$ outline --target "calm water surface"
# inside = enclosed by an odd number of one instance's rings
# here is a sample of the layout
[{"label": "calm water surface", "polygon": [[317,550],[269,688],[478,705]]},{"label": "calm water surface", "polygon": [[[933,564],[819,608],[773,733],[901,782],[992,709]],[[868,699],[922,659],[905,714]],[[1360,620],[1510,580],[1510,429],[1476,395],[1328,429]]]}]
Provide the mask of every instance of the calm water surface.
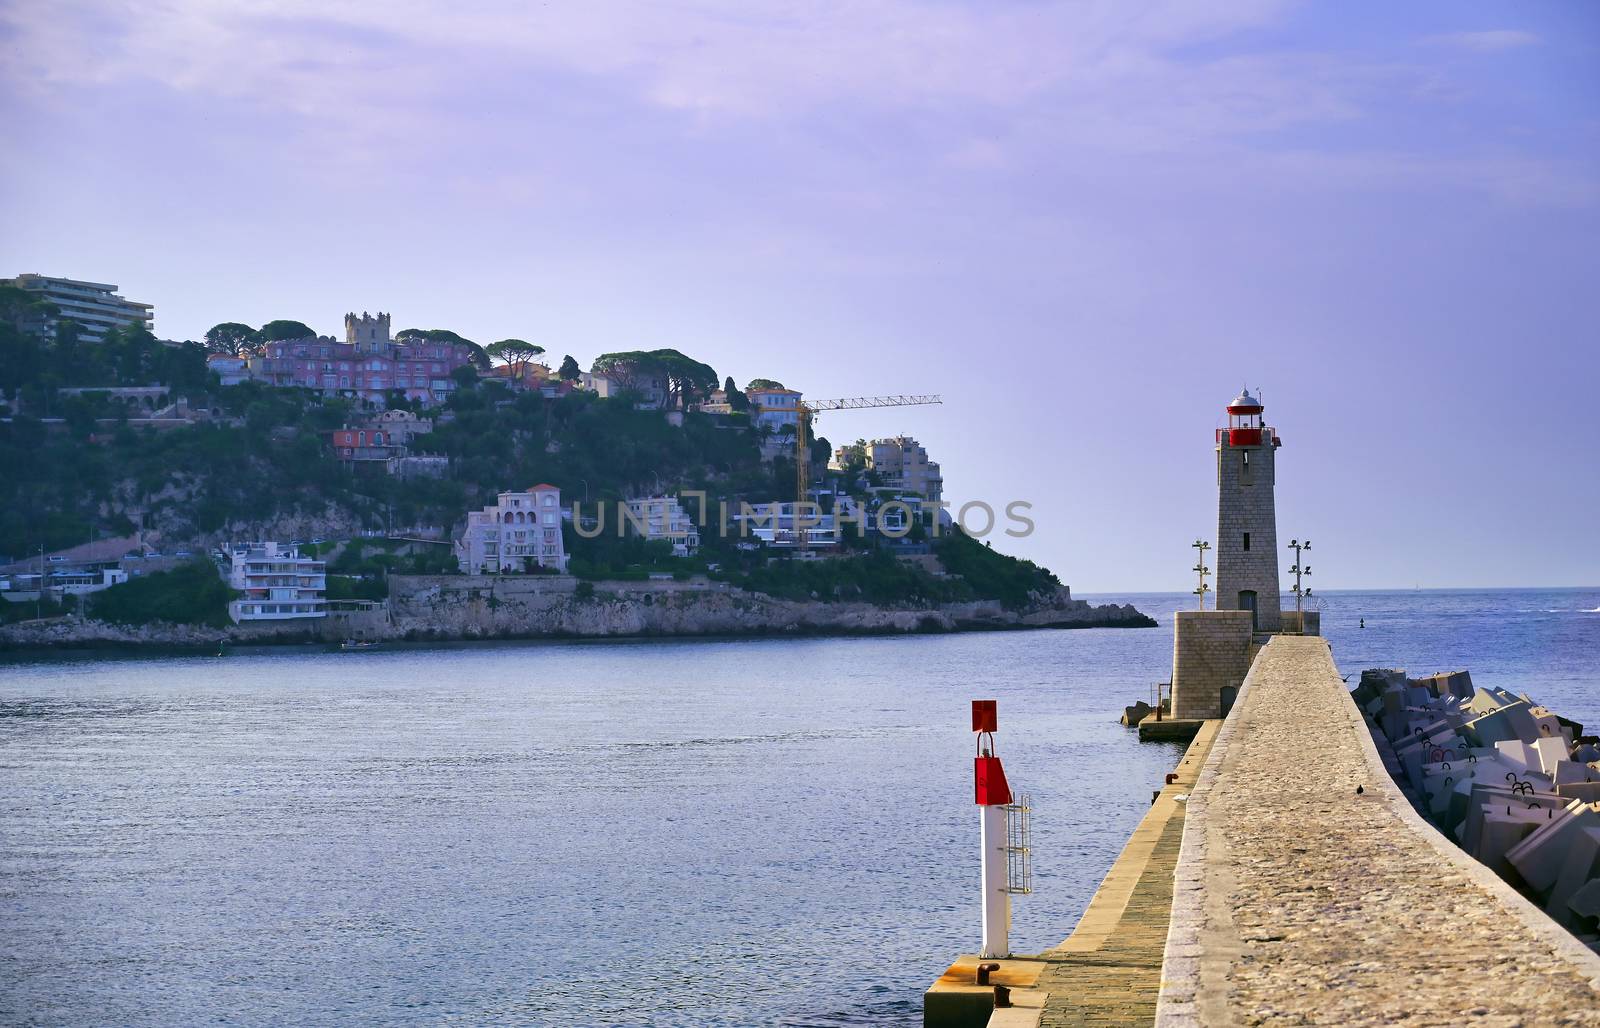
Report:
[{"label": "calm water surface", "polygon": [[[60,1023],[384,1021],[539,1024],[918,1024],[921,991],[951,956],[975,945],[977,865],[966,701],[1000,698],[1000,747],[1014,785],[1034,795],[1037,892],[1016,904],[1013,945],[1026,952],[1064,937],[1179,752],[1174,746],[1138,745],[1115,717],[1170,669],[1170,615],[1183,596],[1137,596],[1163,628],[882,639],[531,645],[357,653],[274,653],[223,658],[54,661],[0,664],[0,1020]],[[1329,594],[1323,620],[1343,671],[1384,664],[1421,672],[1467,665],[1478,682],[1529,691],[1571,718],[1599,723],[1600,590],[1550,592]]]}]

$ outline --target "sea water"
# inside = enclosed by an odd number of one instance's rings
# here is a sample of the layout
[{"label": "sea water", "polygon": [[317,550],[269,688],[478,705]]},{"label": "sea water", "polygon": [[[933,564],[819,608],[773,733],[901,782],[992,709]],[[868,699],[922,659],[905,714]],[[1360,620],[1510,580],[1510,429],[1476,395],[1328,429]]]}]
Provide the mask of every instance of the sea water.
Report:
[{"label": "sea water", "polygon": [[[1127,597],[1163,622],[1160,629],[1051,631],[888,638],[478,645],[344,653],[280,650],[207,658],[29,660],[0,665],[0,1021],[134,1024],[159,1022],[831,1025],[920,1023],[920,994],[955,954],[975,948],[978,927],[977,813],[972,803],[969,699],[999,699],[998,747],[1013,785],[1034,802],[1035,893],[1016,901],[1012,944],[1018,952],[1047,948],[1067,934],[1182,747],[1139,743],[1116,716],[1170,674],[1171,611],[1188,604],[1181,594]],[[1396,665],[1418,674],[1467,666],[1478,683],[1529,692],[1569,718],[1600,722],[1600,589],[1561,591],[1331,593],[1317,601],[1341,671]]]}]

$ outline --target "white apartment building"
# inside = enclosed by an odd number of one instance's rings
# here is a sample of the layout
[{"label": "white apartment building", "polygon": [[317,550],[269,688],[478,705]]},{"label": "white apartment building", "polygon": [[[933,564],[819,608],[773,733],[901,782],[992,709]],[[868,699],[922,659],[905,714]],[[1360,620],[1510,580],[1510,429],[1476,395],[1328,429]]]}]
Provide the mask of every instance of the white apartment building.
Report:
[{"label": "white apartment building", "polygon": [[23,325],[27,330],[53,334],[60,321],[71,320],[79,326],[82,341],[101,341],[108,329],[138,324],[153,330],[153,305],[130,301],[117,294],[117,285],[43,276],[35,273],[23,273],[12,279],[0,281],[40,296],[58,308],[58,313],[38,315]]},{"label": "white apartment building", "polygon": [[[800,538],[796,523],[795,504],[791,502],[752,504],[748,515],[741,513],[732,516],[733,530],[740,538],[748,542],[760,541],[776,547],[794,547]],[[839,545],[840,533],[835,515],[807,511],[799,527],[805,531],[807,546],[813,548],[833,547]]]},{"label": "white apartment building", "polygon": [[236,544],[229,550],[230,566],[229,585],[244,595],[229,602],[229,615],[235,623],[326,617],[327,613],[325,562],[317,558],[302,556],[298,547],[271,542]]},{"label": "white apartment building", "polygon": [[764,388],[748,390],[746,394],[750,402],[755,423],[768,426],[779,431],[784,425],[797,426],[802,395],[800,390]]},{"label": "white apartment building", "polygon": [[403,446],[409,446],[415,437],[432,433],[434,426],[433,419],[421,417],[408,410],[390,409],[370,420],[372,425],[387,432],[392,441]]},{"label": "white apartment building", "polygon": [[664,540],[671,543],[674,556],[683,557],[691,555],[698,550],[700,540],[696,522],[675,497],[662,496],[629,500],[624,502],[624,517],[631,530],[649,540]]},{"label": "white apartment building", "polygon": [[253,378],[247,358],[222,354],[211,354],[206,357],[208,369],[218,375],[222,386],[238,385]]},{"label": "white apartment building", "polygon": [[467,526],[455,545],[455,553],[461,570],[469,575],[527,571],[536,566],[565,572],[567,564],[562,535],[561,491],[553,485],[539,484],[525,491],[510,491],[499,493],[497,503],[467,514]]}]

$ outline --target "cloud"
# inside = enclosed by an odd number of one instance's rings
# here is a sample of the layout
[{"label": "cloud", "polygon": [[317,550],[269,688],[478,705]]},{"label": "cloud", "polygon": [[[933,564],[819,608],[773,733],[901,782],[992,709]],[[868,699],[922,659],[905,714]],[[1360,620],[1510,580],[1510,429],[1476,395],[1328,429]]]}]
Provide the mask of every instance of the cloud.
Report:
[{"label": "cloud", "polygon": [[[1135,6],[1116,0],[1094,0],[1074,6],[797,0],[753,6],[739,0],[689,0],[534,6],[508,0],[440,5],[422,0],[397,0],[386,4],[300,0],[219,4],[204,0],[136,0],[119,9],[69,0],[55,5],[21,4],[0,12],[17,55],[10,75],[41,87],[61,83],[108,84],[129,77],[297,108],[323,107],[328,98],[385,90],[408,95],[490,64],[572,73],[628,82],[641,100],[663,108],[761,118],[837,104],[901,107],[954,102],[1004,106],[1019,103],[1062,84],[1119,76],[1130,58],[1197,44],[1272,21],[1284,7],[1282,0],[1251,0],[1212,10],[1170,0]],[[93,59],[81,59],[87,40]]]},{"label": "cloud", "polygon": [[[1362,132],[1395,134],[1395,111],[1415,104],[1457,108],[1471,99],[1426,65],[1380,64],[1348,53],[1245,43],[1292,14],[1284,0],[1243,0],[1225,5],[1089,0],[1069,5],[907,0],[665,0],[532,5],[505,0],[359,2],[355,0],[130,0],[119,8],[86,0],[4,5],[0,0],[0,31],[12,60],[0,63],[0,90],[17,103],[80,111],[98,96],[139,97],[152,112],[190,103],[244,154],[265,125],[279,153],[295,153],[308,180],[406,175],[472,190],[476,182],[512,203],[584,195],[627,178],[617,152],[669,165],[694,147],[742,161],[782,158],[801,188],[830,191],[859,174],[1007,174],[1060,166],[1095,154],[1201,164],[1317,149],[1337,182],[1358,166],[1379,177],[1397,166],[1388,150],[1360,161]],[[1500,194],[1578,197],[1555,172],[1549,189],[1503,183],[1537,183],[1536,161],[1459,176]],[[1439,45],[1484,52],[1538,42],[1526,31],[1499,30],[1430,36]]]},{"label": "cloud", "polygon": [[1535,45],[1542,41],[1536,34],[1520,30],[1500,29],[1501,30],[1462,31],[1429,36],[1423,41],[1429,44],[1477,52],[1495,52]]}]

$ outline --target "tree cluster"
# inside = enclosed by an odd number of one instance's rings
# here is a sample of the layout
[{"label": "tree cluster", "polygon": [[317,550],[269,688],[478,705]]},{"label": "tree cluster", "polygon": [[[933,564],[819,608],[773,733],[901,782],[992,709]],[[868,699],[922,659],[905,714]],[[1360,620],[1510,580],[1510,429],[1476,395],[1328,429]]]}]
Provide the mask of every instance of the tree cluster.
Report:
[{"label": "tree cluster", "polygon": [[175,395],[203,395],[214,381],[205,363],[205,348],[193,342],[170,344],[159,342],[142,324],[107,330],[100,340],[92,340],[75,321],[58,320],[54,333],[46,337],[32,327],[41,315],[54,313],[53,305],[42,302],[34,293],[0,285],[0,400],[27,410],[37,416],[60,416],[63,411],[55,391],[69,387],[168,385]]},{"label": "tree cluster", "polygon": [[669,409],[684,407],[708,395],[718,387],[718,377],[713,368],[674,349],[659,349],[648,351],[628,351],[603,354],[593,362],[592,370],[609,378],[625,390],[642,391],[653,382],[661,386],[663,393],[663,406]]}]

